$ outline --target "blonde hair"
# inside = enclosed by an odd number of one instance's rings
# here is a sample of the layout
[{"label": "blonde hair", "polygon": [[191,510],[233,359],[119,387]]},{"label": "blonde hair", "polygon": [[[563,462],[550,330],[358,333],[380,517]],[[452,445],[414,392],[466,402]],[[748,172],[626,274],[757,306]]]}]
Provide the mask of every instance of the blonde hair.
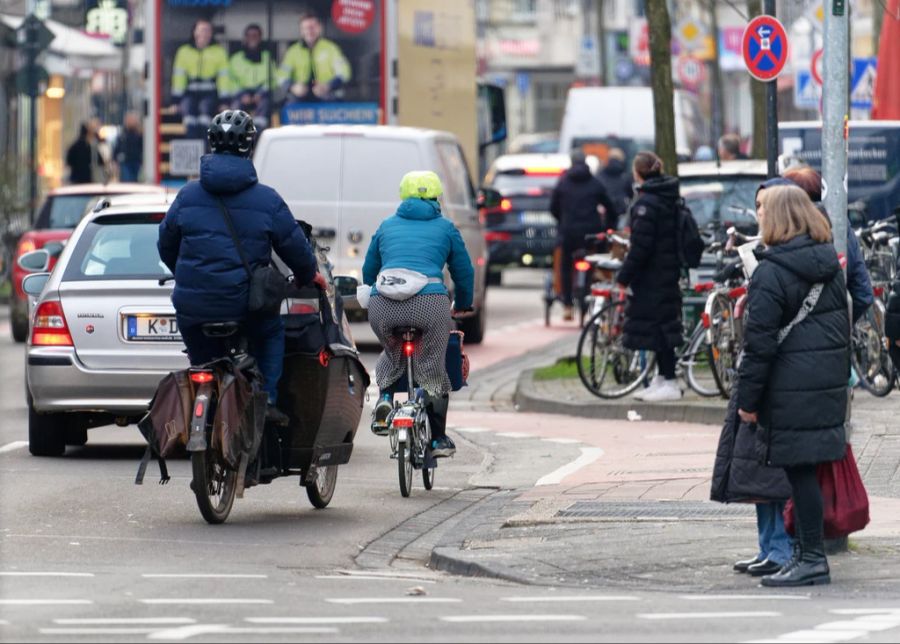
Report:
[{"label": "blonde hair", "polygon": [[823,214],[818,211],[805,191],[797,186],[774,186],[761,191],[760,196],[764,209],[764,216],[760,225],[763,242],[768,246],[779,245],[805,234],[819,243],[833,241],[830,223]]}]

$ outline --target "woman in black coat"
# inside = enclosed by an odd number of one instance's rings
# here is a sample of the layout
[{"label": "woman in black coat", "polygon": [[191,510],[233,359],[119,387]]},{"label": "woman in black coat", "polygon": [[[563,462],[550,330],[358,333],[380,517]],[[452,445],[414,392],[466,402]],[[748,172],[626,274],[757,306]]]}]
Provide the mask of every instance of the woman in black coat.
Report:
[{"label": "woman in black coat", "polygon": [[794,558],[776,574],[762,578],[763,585],[777,587],[830,583],[830,572],[824,550],[823,501],[816,475],[817,464],[843,459],[846,450],[845,423],[848,401],[850,320],[844,279],[827,221],[819,214],[804,191],[795,186],[777,186],[763,191],[759,217],[764,249],[756,253],[760,262],[749,285],[748,318],[745,327],[745,353],[740,367],[737,398],[740,419],[749,423],[758,423],[757,446],[761,460],[770,467],[783,467],[791,484],[800,546]]},{"label": "woman in black coat", "polygon": [[630,209],[631,246],[617,279],[622,290],[630,287],[631,292],[626,309],[626,321],[624,327],[624,345],[631,350],[655,351],[660,372],[648,388],[637,394],[635,398],[647,401],[679,400],[683,394],[677,383],[675,349],[683,343],[682,314],[682,301],[680,285],[681,269],[677,245],[677,208],[680,197],[678,178],[663,175],[662,160],[652,152],[640,152],[634,157],[633,172],[636,185],[636,197]]}]

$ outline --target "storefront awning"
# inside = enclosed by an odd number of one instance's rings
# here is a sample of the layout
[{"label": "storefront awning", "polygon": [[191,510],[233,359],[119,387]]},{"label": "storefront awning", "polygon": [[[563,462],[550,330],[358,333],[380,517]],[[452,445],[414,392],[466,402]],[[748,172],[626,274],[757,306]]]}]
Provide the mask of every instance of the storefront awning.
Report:
[{"label": "storefront awning", "polygon": [[[45,23],[55,36],[46,55],[44,65],[49,72],[69,76],[75,75],[80,71],[90,70],[111,71],[119,70],[121,63],[121,51],[105,39],[89,36],[83,32],[48,18]],[[18,28],[24,17],[0,14],[0,22],[13,29]]]}]

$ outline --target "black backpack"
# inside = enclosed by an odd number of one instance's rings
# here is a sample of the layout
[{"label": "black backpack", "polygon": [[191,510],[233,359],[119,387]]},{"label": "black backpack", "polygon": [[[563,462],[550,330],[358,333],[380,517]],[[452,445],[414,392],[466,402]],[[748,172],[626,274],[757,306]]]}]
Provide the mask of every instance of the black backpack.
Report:
[{"label": "black backpack", "polygon": [[677,243],[679,260],[682,268],[696,268],[700,266],[701,260],[705,245],[697,224],[690,209],[681,197],[676,203],[677,225]]}]

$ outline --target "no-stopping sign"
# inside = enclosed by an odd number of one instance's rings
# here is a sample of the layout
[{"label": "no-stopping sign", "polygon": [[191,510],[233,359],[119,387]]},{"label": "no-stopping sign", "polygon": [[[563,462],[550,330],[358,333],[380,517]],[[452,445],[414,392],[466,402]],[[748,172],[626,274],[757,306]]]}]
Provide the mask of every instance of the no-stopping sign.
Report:
[{"label": "no-stopping sign", "polygon": [[764,15],[755,18],[750,22],[744,32],[742,40],[742,52],[744,61],[749,72],[753,77],[761,81],[770,81],[776,79],[783,69],[787,61],[789,45],[787,35],[784,27],[774,16]]}]

